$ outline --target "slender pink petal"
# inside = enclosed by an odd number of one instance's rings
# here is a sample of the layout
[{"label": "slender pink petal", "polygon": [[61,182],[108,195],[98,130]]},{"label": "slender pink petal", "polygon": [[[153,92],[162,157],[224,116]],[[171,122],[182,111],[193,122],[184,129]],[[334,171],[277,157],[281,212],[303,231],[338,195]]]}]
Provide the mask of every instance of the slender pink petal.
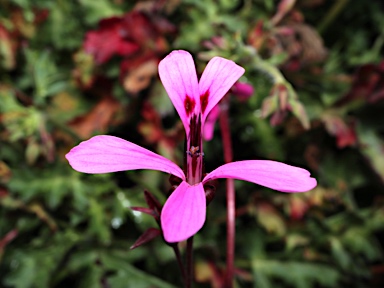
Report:
[{"label": "slender pink petal", "polygon": [[199,85],[200,100],[201,104],[202,116],[203,123],[206,118],[208,114],[215,105],[219,102],[232,86],[243,74],[245,70],[232,61],[219,57],[215,57],[210,60],[205,69],[200,80]]},{"label": "slender pink petal", "polygon": [[159,63],[159,76],[165,88],[184,125],[187,136],[189,133],[189,119],[192,114],[197,114],[200,112],[199,89],[195,66],[191,54],[182,50],[178,50],[172,52]]},{"label": "slender pink petal", "polygon": [[314,188],[317,184],[316,179],[310,177],[310,173],[306,170],[301,168],[292,166],[279,162],[264,160],[248,160],[246,161],[241,161],[229,163],[219,167],[207,175],[203,180],[203,182],[217,178],[232,178],[251,182],[276,190],[283,192],[305,192]]},{"label": "slender pink petal", "polygon": [[173,162],[161,156],[139,146],[118,137],[104,135],[102,136],[96,136],[86,141],[82,142],[71,150],[66,156],[72,168],[80,172],[91,173],[95,174],[129,170],[144,169],[148,169],[157,170],[172,174],[185,180],[184,172]]},{"label": "slender pink petal", "polygon": [[203,128],[203,137],[205,141],[209,141],[212,140],[214,131],[214,128],[217,120],[220,114],[220,110],[219,105],[216,105],[211,111],[208,116],[206,120],[205,124]]},{"label": "slender pink petal", "polygon": [[183,181],[167,200],[161,212],[161,224],[165,240],[171,243],[185,240],[197,233],[202,227],[205,221],[206,215],[206,199],[204,189],[202,183],[191,186],[187,183]]}]

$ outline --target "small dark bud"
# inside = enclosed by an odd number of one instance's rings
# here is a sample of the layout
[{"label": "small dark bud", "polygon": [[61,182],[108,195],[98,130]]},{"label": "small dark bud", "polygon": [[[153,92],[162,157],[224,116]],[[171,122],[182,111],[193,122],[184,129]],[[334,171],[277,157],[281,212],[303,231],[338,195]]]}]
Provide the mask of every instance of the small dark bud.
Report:
[{"label": "small dark bud", "polygon": [[154,228],[149,228],[142,234],[130,248],[132,250],[142,245],[147,243],[155,238],[160,235],[161,235],[162,232],[158,229]]},{"label": "small dark bud", "polygon": [[144,207],[139,207],[133,206],[135,207],[130,207],[131,209],[132,210],[147,214],[152,216],[156,218],[156,217],[160,217],[159,216],[153,209]]},{"label": "small dark bud", "polygon": [[145,200],[149,208],[155,211],[160,215],[161,209],[162,211],[162,206],[158,200],[148,191],[145,190],[144,192]]}]

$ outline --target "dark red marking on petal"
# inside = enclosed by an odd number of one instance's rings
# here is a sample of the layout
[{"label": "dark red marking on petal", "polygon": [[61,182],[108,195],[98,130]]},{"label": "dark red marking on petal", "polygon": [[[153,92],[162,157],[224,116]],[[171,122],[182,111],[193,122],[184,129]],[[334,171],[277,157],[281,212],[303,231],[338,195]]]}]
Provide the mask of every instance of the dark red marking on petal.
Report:
[{"label": "dark red marking on petal", "polygon": [[187,95],[186,96],[186,97],[184,101],[185,110],[188,117],[191,113],[192,113],[195,107],[195,100]]},{"label": "dark red marking on petal", "polygon": [[200,96],[200,104],[202,113],[204,113],[206,108],[208,104],[209,92],[209,91],[208,89],[205,93]]}]

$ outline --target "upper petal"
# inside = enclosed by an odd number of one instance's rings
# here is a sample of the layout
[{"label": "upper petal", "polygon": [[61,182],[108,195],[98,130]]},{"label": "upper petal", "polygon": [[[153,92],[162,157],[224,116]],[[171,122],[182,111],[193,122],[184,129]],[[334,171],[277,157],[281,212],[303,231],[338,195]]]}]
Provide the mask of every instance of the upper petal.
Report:
[{"label": "upper petal", "polygon": [[206,118],[208,114],[215,105],[219,102],[232,86],[243,74],[245,70],[234,62],[220,57],[215,57],[210,60],[205,69],[199,82],[200,104],[201,102],[202,117],[203,123]]},{"label": "upper petal", "polygon": [[71,150],[66,156],[72,168],[80,172],[91,173],[95,174],[129,170],[144,169],[148,169],[157,170],[172,174],[182,179],[186,179],[180,167],[171,161],[159,155],[137,145],[120,138],[106,135],[92,137],[92,138],[86,141],[82,142]]},{"label": "upper petal", "polygon": [[187,51],[177,50],[172,52],[159,63],[159,76],[165,88],[184,125],[187,136],[189,133],[189,120],[191,115],[200,112],[199,89],[195,66],[192,56]]},{"label": "upper petal", "polygon": [[205,221],[206,215],[206,199],[204,189],[202,183],[191,186],[187,183],[183,181],[167,200],[161,212],[161,224],[165,240],[171,243],[185,240],[197,233],[202,227]]},{"label": "upper petal", "polygon": [[316,179],[310,177],[310,173],[306,170],[298,167],[292,166],[279,162],[264,160],[247,160],[245,161],[241,161],[229,163],[221,166],[204,177],[203,182],[205,182],[211,179],[220,178],[231,178],[243,180],[251,182],[276,190],[283,192],[304,192],[313,189],[317,184]]}]

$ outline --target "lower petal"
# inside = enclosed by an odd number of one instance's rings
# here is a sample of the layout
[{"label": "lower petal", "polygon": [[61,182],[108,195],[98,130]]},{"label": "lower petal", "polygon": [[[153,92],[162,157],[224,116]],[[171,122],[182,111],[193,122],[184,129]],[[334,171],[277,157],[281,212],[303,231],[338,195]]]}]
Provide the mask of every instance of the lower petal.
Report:
[{"label": "lower petal", "polygon": [[310,174],[307,170],[297,167],[278,162],[266,160],[248,160],[244,161],[233,162],[223,165],[206,175],[203,182],[213,179],[220,178],[232,178],[251,182],[276,190],[283,192],[305,192],[314,188],[317,184],[316,179],[310,177]]},{"label": "lower petal", "polygon": [[184,241],[198,232],[202,227],[205,221],[206,215],[206,199],[204,189],[202,183],[191,186],[187,183],[183,181],[167,200],[161,212],[161,224],[165,240],[170,243]]}]

